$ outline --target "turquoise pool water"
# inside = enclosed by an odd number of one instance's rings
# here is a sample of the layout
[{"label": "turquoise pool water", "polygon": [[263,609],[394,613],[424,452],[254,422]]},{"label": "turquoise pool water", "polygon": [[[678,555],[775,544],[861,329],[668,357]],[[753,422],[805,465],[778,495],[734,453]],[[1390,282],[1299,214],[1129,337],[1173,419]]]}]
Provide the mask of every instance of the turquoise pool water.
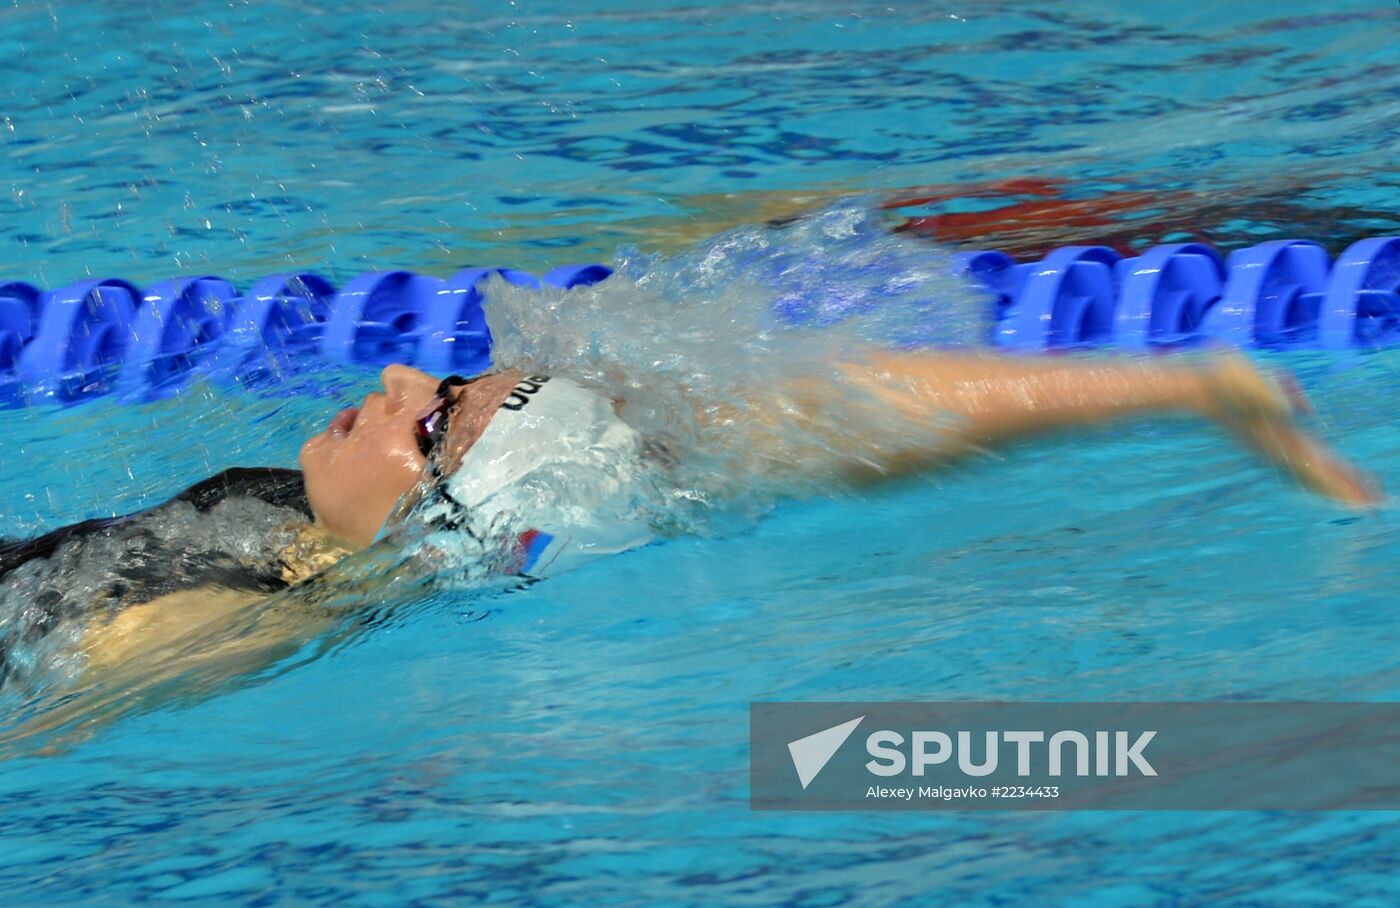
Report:
[{"label": "turquoise pool water", "polygon": [[[1400,538],[1394,513],[1350,515],[1292,489],[1209,430],[1171,422],[1046,442],[858,497],[787,504],[746,532],[658,545],[506,595],[413,597],[360,633],[317,643],[250,677],[188,686],[76,733],[53,754],[7,744],[0,773],[0,885],[6,905],[155,901],[350,904],[1094,904],[1394,904],[1399,836],[1391,813],[764,815],[748,810],[747,705],[754,699],[1396,699]],[[134,18],[129,5],[13,6],[0,19],[9,76],[3,84],[6,276],[57,284],[94,272],[138,280],[208,270],[241,280],[290,265],[345,274],[388,263],[442,273],[473,262],[533,267],[612,256],[618,243],[678,251],[734,222],[760,220],[833,195],[1030,174],[1065,178],[1086,189],[1213,187],[1242,202],[1241,235],[1279,236],[1281,194],[1341,230],[1392,231],[1400,189],[1390,168],[1400,129],[1399,11],[1383,4],[1158,6],[1149,13],[1105,12],[1099,4],[701,4],[593,4],[589,13],[525,0],[448,13],[430,6],[159,4]],[[373,375],[313,369],[296,388],[241,393],[203,386],[169,402],[0,410],[0,532],[12,536],[154,503],[225,465],[291,463],[307,429],[373,385]],[[1263,358],[1299,372],[1317,407],[1316,430],[1400,490],[1400,350],[1338,357],[1293,352]],[[8,699],[6,727],[26,708]]]}]

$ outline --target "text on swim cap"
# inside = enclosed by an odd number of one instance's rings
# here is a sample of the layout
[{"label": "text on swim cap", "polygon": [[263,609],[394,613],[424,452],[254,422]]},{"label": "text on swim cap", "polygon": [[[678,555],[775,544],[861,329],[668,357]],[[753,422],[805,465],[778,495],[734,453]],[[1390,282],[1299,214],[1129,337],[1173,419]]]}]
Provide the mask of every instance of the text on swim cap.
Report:
[{"label": "text on swim cap", "polygon": [[541,390],[542,386],[550,380],[548,376],[532,375],[515,385],[509,397],[501,404],[501,408],[516,411],[522,410],[528,403],[532,396]]}]

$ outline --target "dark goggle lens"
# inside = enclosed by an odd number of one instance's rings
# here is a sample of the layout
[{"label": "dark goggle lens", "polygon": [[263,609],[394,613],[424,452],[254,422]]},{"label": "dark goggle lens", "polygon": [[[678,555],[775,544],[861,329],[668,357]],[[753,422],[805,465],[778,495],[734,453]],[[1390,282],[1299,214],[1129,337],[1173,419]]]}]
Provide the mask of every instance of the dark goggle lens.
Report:
[{"label": "dark goggle lens", "polygon": [[415,423],[415,432],[419,448],[424,457],[428,457],[446,433],[449,413],[455,399],[451,392],[452,388],[465,386],[478,379],[468,379],[453,374],[441,382],[432,401],[418,417]]},{"label": "dark goggle lens", "polygon": [[427,457],[440,440],[447,422],[447,411],[450,406],[450,400],[443,398],[435,398],[430,407],[419,416],[415,424],[415,431],[420,452]]}]

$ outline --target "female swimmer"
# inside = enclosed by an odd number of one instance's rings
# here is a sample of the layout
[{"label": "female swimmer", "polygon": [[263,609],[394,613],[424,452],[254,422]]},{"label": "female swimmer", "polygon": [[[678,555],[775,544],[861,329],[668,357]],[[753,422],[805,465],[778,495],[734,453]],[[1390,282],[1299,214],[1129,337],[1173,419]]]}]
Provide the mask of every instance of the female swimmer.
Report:
[{"label": "female swimmer", "polygon": [[[11,609],[22,597],[29,619],[0,627],[0,680],[20,681],[35,670],[34,648],[61,626],[92,668],[115,667],[216,616],[225,615],[309,577],[385,535],[410,547],[432,568],[472,561],[494,571],[540,578],[599,556],[633,548],[668,530],[657,498],[693,499],[715,492],[687,487],[687,460],[712,454],[669,438],[644,436],[620,417],[618,400],[563,376],[505,372],[444,380],[395,364],[382,371],[383,390],[342,411],[301,448],[301,470],[232,470],[197,485],[161,506],[129,517],[83,522],[30,541],[0,544],[0,605]],[[927,468],[1019,437],[1139,416],[1175,414],[1205,418],[1229,430],[1307,488],[1351,506],[1379,504],[1379,487],[1295,424],[1306,402],[1291,382],[1269,379],[1238,354],[1214,354],[1198,360],[1027,358],[940,351],[855,355],[824,378],[793,379],[783,388],[755,390],[740,402],[693,401],[696,419],[715,438],[738,438],[718,461],[738,496],[756,476],[807,474],[822,482],[867,482]]]}]

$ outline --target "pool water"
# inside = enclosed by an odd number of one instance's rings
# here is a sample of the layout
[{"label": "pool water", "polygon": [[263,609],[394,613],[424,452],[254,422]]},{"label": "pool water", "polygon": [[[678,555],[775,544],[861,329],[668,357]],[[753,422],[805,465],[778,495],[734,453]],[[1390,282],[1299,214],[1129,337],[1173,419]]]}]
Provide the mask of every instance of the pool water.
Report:
[{"label": "pool water", "polygon": [[[1167,421],[1022,445],[956,469],[862,494],[787,503],[748,529],[648,547],[518,591],[405,597],[362,632],[319,640],[249,676],[184,686],[124,713],[71,722],[50,752],[29,740],[5,744],[0,782],[0,886],[6,905],[159,901],[325,904],[1094,904],[1395,904],[1398,833],[1390,813],[779,814],[748,810],[748,703],[760,699],[1396,699],[1400,538],[1394,513],[1349,514],[1292,488],[1209,428]],[[442,274],[464,264],[548,265],[613,257],[618,244],[682,253],[648,267],[679,270],[694,243],[736,223],[763,221],[854,194],[1036,174],[1090,189],[1216,187],[1241,203],[1282,194],[1351,230],[1391,230],[1400,192],[1391,166],[1400,128],[1399,10],[1379,4],[1154,5],[1149,14],[1084,3],[875,4],[841,3],[590,4],[590,12],[522,0],[445,13],[429,4],[229,4],[13,6],[0,19],[9,74],[3,86],[7,277],[57,284],[94,272],[137,280],[210,270],[240,281],[290,265],[344,275],[390,263]],[[298,386],[242,391],[202,384],[167,402],[0,410],[0,532],[11,537],[159,502],[196,479],[233,464],[291,465],[308,428],[375,385],[372,374],[313,368]],[[1400,349],[1339,355],[1266,353],[1263,362],[1297,371],[1318,410],[1313,428],[1399,490]],[[1275,237],[1283,227],[1264,203],[1237,224],[1241,236]]]}]

